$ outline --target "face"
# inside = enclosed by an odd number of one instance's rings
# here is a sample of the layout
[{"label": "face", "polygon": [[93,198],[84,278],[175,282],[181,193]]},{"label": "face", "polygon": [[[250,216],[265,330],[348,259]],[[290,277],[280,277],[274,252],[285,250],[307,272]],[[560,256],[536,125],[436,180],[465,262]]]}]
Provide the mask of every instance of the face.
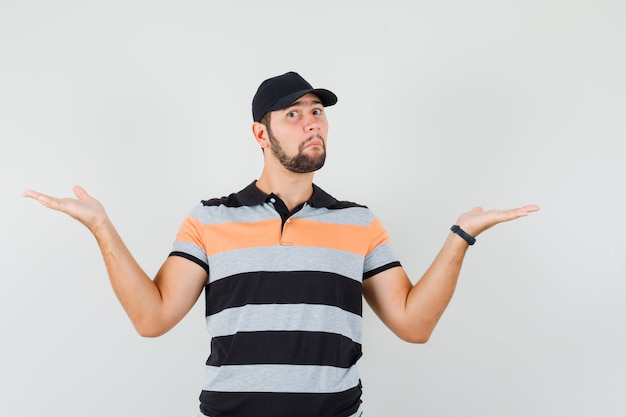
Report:
[{"label": "face", "polygon": [[287,108],[272,112],[270,116],[270,122],[267,127],[270,149],[273,154],[284,167],[290,171],[298,173],[306,173],[315,171],[321,168],[324,164],[326,156],[326,150],[325,143],[328,130],[328,125],[323,106],[319,99],[314,94],[307,94],[299,99]]}]

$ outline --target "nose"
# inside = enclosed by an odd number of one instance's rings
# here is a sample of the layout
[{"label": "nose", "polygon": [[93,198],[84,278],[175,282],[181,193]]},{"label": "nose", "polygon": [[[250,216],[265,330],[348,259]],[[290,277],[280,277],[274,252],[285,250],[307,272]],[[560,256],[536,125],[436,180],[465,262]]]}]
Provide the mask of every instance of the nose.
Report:
[{"label": "nose", "polygon": [[312,131],[319,130],[321,126],[319,120],[316,116],[312,114],[307,114],[303,120],[304,124],[304,129],[307,131]]}]

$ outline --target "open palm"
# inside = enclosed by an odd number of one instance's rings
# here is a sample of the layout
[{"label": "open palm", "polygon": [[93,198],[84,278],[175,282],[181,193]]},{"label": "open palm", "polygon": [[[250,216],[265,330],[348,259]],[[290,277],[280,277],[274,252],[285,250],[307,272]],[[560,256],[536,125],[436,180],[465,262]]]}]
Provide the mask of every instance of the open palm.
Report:
[{"label": "open palm", "polygon": [[35,199],[43,205],[51,209],[65,213],[82,223],[94,233],[103,223],[107,221],[107,216],[103,206],[100,202],[91,196],[80,186],[75,186],[73,189],[76,198],[58,198],[51,196],[42,194],[33,190],[28,190],[23,193],[24,197]]}]

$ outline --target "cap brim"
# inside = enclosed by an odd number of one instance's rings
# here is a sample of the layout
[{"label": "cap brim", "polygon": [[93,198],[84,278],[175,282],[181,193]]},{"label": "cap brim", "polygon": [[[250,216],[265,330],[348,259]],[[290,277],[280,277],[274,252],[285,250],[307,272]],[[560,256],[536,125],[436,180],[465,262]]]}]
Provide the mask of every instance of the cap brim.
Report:
[{"label": "cap brim", "polygon": [[325,89],[307,89],[294,92],[284,97],[283,97],[271,106],[266,112],[270,112],[282,109],[288,107],[293,103],[303,96],[310,93],[315,95],[320,98],[321,103],[325,107],[331,106],[337,103],[338,99],[336,95],[330,91]]}]

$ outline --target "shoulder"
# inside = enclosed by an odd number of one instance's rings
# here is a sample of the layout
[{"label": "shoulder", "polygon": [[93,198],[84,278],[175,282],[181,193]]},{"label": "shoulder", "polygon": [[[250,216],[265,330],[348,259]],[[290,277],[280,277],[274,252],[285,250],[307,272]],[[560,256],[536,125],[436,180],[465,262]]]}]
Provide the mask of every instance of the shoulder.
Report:
[{"label": "shoulder", "polygon": [[255,187],[253,182],[241,191],[224,196],[202,200],[191,210],[190,217],[197,219],[201,223],[206,225],[233,222],[250,222],[264,220],[269,216],[268,211],[264,209],[263,204],[267,197]]}]

